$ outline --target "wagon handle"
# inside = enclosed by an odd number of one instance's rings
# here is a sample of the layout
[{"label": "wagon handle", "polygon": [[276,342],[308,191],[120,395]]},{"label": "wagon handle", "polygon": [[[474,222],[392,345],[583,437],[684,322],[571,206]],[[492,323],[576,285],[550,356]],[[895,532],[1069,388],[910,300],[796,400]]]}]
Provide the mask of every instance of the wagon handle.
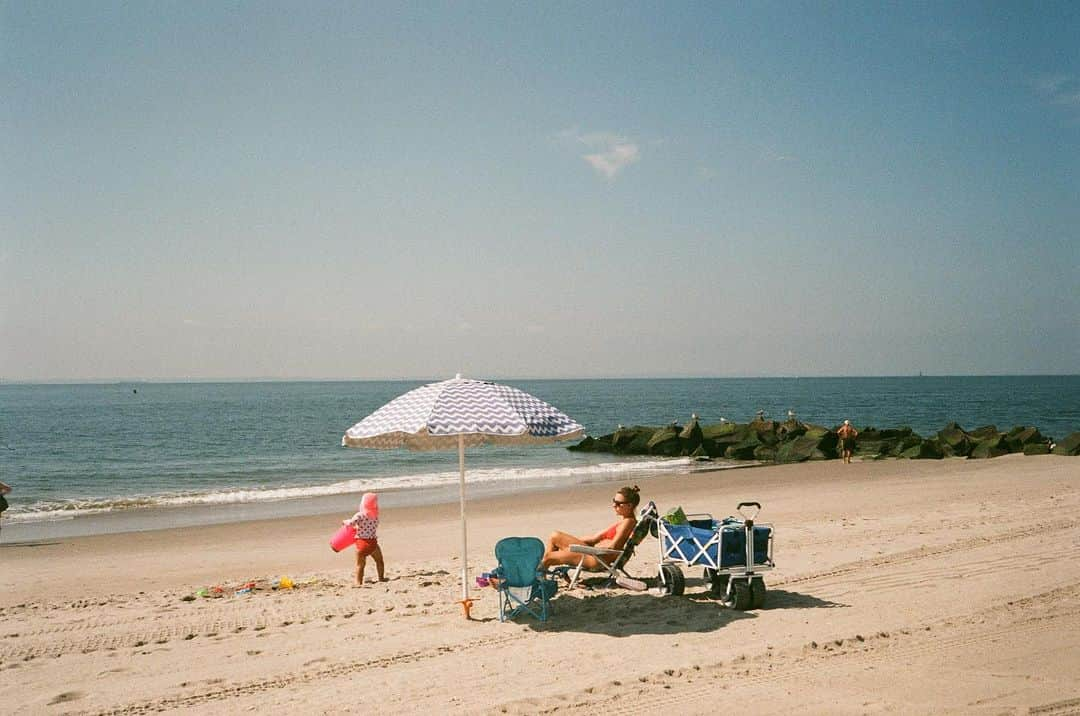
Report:
[{"label": "wagon handle", "polygon": [[[737,506],[736,511],[746,519],[752,520],[761,509],[760,503],[755,501],[749,501],[747,502],[740,502]],[[756,508],[754,513],[749,516],[745,515],[741,510],[745,507],[752,507]]]}]

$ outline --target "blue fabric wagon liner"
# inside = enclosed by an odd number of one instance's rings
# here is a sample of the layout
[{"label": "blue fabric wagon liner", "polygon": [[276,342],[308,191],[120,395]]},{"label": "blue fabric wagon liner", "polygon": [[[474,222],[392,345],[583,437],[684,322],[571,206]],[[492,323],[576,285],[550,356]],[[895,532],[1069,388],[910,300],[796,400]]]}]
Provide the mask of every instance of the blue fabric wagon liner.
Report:
[{"label": "blue fabric wagon liner", "polygon": [[[662,547],[662,558],[666,561],[677,562],[692,566],[703,566],[717,571],[746,566],[746,533],[744,521],[733,517],[718,519],[694,519],[684,525],[674,525],[664,522],[659,535]],[[754,566],[771,567],[770,543],[772,532],[772,525],[754,525],[753,530]]]}]

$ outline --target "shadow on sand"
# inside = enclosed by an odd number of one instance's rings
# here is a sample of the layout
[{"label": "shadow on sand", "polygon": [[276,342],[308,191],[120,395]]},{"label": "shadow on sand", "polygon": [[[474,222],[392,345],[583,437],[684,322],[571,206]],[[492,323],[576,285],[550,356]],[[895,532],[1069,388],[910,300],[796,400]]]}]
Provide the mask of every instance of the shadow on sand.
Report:
[{"label": "shadow on sand", "polygon": [[822,599],[806,594],[779,589],[770,589],[767,594],[767,598],[764,609],[797,609],[820,608],[850,608],[849,604],[840,603]]},{"label": "shadow on sand", "polygon": [[589,593],[561,592],[551,603],[553,611],[546,623],[530,621],[529,627],[538,631],[592,633],[620,637],[645,634],[670,635],[692,632],[704,633],[718,630],[733,621],[755,617],[754,612],[739,612],[727,609],[714,600],[667,596],[656,596],[620,590],[605,590]]},{"label": "shadow on sand", "polygon": [[537,631],[593,633],[614,636],[627,636],[644,634],[669,635],[694,632],[701,633],[716,631],[737,620],[757,618],[771,610],[792,609],[848,608],[847,605],[788,590],[769,590],[765,606],[758,610],[739,611],[725,607],[707,591],[690,593],[680,596],[662,596],[613,589],[607,590],[560,592],[551,602],[552,611],[546,624],[529,619],[528,626]]}]

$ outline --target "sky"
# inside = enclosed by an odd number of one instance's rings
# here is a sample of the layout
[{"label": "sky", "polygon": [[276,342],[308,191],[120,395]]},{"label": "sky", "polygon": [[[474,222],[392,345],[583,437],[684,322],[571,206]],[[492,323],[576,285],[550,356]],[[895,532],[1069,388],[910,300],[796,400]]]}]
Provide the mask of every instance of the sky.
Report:
[{"label": "sky", "polygon": [[350,379],[643,377],[1077,373],[1080,357],[1080,3],[952,3],[428,3],[0,2],[0,381],[207,379]]}]

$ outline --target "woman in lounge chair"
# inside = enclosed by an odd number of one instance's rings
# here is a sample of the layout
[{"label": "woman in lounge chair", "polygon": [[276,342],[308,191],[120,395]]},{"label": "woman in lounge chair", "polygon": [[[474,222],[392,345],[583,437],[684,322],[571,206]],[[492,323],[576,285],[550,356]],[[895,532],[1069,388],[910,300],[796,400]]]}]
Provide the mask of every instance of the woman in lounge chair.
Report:
[{"label": "woman in lounge chair", "polygon": [[571,545],[583,545],[614,550],[621,550],[632,533],[637,523],[636,508],[640,501],[638,486],[627,486],[619,489],[613,498],[612,505],[619,519],[607,529],[587,538],[581,538],[559,531],[552,533],[547,542],[541,565],[545,568],[558,565],[576,566],[581,562],[586,570],[597,571],[604,569],[594,557],[570,551]]}]

